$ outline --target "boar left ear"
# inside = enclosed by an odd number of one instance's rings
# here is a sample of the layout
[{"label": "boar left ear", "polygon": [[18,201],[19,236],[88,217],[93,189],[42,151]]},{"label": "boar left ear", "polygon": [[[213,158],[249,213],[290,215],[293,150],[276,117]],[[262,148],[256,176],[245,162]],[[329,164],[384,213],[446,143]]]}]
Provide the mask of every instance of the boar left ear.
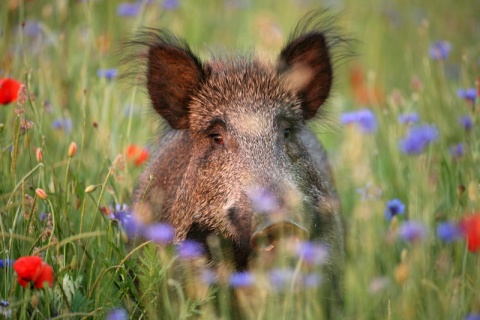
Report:
[{"label": "boar left ear", "polygon": [[277,70],[289,87],[296,91],[301,100],[304,120],[308,120],[314,117],[319,107],[324,103],[328,96],[332,85],[333,76],[331,59],[327,42],[323,33],[319,32],[312,32],[302,35],[291,41],[284,47],[279,56]]}]

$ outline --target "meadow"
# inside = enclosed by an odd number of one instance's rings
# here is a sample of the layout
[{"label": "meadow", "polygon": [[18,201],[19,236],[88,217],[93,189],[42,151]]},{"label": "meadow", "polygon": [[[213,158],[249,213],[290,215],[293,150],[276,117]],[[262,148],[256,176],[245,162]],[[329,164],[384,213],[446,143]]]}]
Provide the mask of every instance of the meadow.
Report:
[{"label": "meadow", "polygon": [[[321,279],[313,279],[300,290],[295,286],[295,274],[283,279],[281,291],[259,275],[262,270],[253,270],[247,279],[217,284],[210,273],[190,281],[202,283],[202,295],[191,295],[182,278],[197,276],[189,270],[177,271],[174,266],[184,253],[175,246],[161,243],[159,253],[153,242],[133,247],[127,244],[131,193],[154,148],[161,120],[150,108],[141,77],[121,77],[133,69],[120,62],[127,53],[121,45],[143,27],[167,28],[185,39],[200,56],[207,59],[211,51],[253,51],[259,56],[273,61],[299,18],[312,9],[326,8],[337,14],[335,25],[349,40],[354,55],[337,63],[334,91],[327,104],[328,117],[316,119],[312,126],[329,151],[345,223],[345,300],[342,319],[480,319],[480,154],[478,98],[480,87],[480,5],[477,1],[363,0],[294,0],[288,1],[218,0],[206,1],[184,0],[121,1],[89,0],[28,1],[10,0],[0,2],[0,318],[15,319],[188,319],[230,319],[235,312],[229,303],[235,295],[260,297],[246,308],[247,319],[317,319],[323,313]],[[169,242],[167,237],[156,242]]]}]

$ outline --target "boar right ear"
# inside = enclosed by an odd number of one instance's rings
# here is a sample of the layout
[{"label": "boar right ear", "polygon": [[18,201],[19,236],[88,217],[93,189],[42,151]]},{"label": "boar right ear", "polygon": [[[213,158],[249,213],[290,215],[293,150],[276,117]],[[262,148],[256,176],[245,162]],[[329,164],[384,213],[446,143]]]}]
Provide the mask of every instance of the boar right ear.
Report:
[{"label": "boar right ear", "polygon": [[173,129],[185,129],[189,127],[188,112],[188,107],[192,93],[206,77],[200,60],[194,55],[186,44],[170,35],[163,34],[157,38],[157,42],[150,45],[147,58],[147,87],[150,98],[154,108],[169,124]]}]

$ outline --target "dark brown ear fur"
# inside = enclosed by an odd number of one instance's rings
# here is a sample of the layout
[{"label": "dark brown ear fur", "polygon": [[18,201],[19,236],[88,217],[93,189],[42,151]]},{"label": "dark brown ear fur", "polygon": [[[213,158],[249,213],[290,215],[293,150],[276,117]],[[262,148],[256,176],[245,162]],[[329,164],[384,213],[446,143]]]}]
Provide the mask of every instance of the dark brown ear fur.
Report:
[{"label": "dark brown ear fur", "polygon": [[173,129],[183,129],[188,128],[188,106],[192,93],[200,84],[204,80],[205,76],[201,62],[191,51],[185,43],[166,33],[160,33],[157,37],[156,42],[149,45],[147,60],[147,89],[154,108],[169,124]]},{"label": "dark brown ear fur", "polygon": [[332,65],[327,42],[323,33],[319,32],[310,32],[290,41],[280,54],[278,64],[278,72],[285,77],[287,83],[297,91],[302,104],[304,119],[308,120],[314,117],[319,107],[324,103],[328,96],[332,85],[333,78]]}]

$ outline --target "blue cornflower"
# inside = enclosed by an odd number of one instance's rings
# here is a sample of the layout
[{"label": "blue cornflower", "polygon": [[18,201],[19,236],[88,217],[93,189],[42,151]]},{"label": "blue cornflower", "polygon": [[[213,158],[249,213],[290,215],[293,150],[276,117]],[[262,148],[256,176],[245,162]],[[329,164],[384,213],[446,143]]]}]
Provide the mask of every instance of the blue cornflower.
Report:
[{"label": "blue cornflower", "polygon": [[118,70],[116,69],[110,68],[112,69],[98,69],[97,74],[97,76],[101,78],[105,78],[107,80],[112,80],[117,77],[118,73]]},{"label": "blue cornflower", "polygon": [[31,20],[27,20],[24,25],[23,28],[23,33],[28,36],[32,37],[36,37],[40,35],[42,32],[42,26],[40,22],[38,21]]},{"label": "blue cornflower", "polygon": [[0,315],[1,315],[5,318],[11,318],[12,314],[12,310],[10,307],[10,303],[6,300],[0,300]]},{"label": "blue cornflower", "polygon": [[329,256],[329,249],[325,244],[305,241],[305,242],[300,243],[296,250],[296,255],[301,259],[305,261],[310,264],[316,265],[320,265],[324,264],[328,262]]},{"label": "blue cornflower", "polygon": [[270,213],[278,209],[279,205],[277,197],[268,189],[264,188],[252,188],[248,194],[252,203],[253,209],[257,212]]},{"label": "blue cornflower", "polygon": [[363,133],[372,133],[376,131],[377,127],[377,121],[375,115],[371,110],[367,109],[361,109],[361,110],[343,113],[340,118],[341,123],[345,125],[352,124],[357,124],[357,125]]},{"label": "blue cornflower", "polygon": [[451,45],[449,42],[445,41],[436,41],[431,45],[429,49],[430,57],[434,60],[446,60],[448,57],[451,51]]},{"label": "blue cornflower", "polygon": [[229,283],[232,287],[236,288],[241,287],[246,287],[251,286],[254,284],[255,280],[254,275],[249,272],[243,271],[245,272],[237,272],[232,274],[229,278]]},{"label": "blue cornflower", "polygon": [[168,244],[172,242],[175,234],[173,228],[170,224],[162,223],[151,225],[145,228],[143,234],[145,238],[154,242],[158,244],[164,244],[162,245]]},{"label": "blue cornflower", "polygon": [[464,143],[459,143],[449,147],[449,152],[452,157],[462,157],[465,151],[465,147],[466,147]]},{"label": "blue cornflower", "polygon": [[134,17],[138,15],[140,11],[141,7],[141,2],[131,3],[123,2],[125,3],[120,3],[117,7],[117,11],[116,11],[118,16],[127,17]]},{"label": "blue cornflower", "polygon": [[177,247],[177,251],[179,258],[184,259],[188,259],[197,258],[202,256],[204,251],[204,248],[202,244],[196,241],[192,240],[185,240],[181,242],[180,242]]},{"label": "blue cornflower", "polygon": [[9,267],[13,264],[14,260],[6,259],[0,259],[0,269],[4,268],[8,268]]},{"label": "blue cornflower", "polygon": [[72,129],[73,125],[72,124],[72,120],[69,118],[58,118],[52,122],[52,127],[55,129],[62,130],[66,133],[69,133]]},{"label": "blue cornflower", "polygon": [[465,115],[460,117],[459,116],[458,122],[463,129],[467,131],[469,131],[471,130],[473,126],[473,122],[470,116],[469,115]]},{"label": "blue cornflower", "polygon": [[277,268],[279,269],[274,269],[269,272],[268,276],[273,288],[276,290],[280,290],[289,287],[294,279],[294,276],[295,272],[293,269],[285,268]]},{"label": "blue cornflower", "polygon": [[403,114],[399,115],[398,120],[400,123],[405,124],[417,123],[420,119],[417,113],[406,113],[408,114]]},{"label": "blue cornflower", "polygon": [[129,319],[128,313],[122,308],[116,308],[114,309],[109,311],[106,317],[106,320],[125,320]]},{"label": "blue cornflower", "polygon": [[142,224],[138,221],[135,218],[130,210],[127,205],[123,204],[124,205],[116,205],[116,211],[110,215],[110,218],[119,222],[127,237],[131,239],[139,236],[142,231]]},{"label": "blue cornflower", "polygon": [[164,0],[163,4],[163,8],[167,10],[171,10],[175,9],[179,7],[179,1],[177,0]]},{"label": "blue cornflower", "polygon": [[385,217],[387,220],[391,220],[394,216],[401,214],[403,214],[405,210],[405,205],[398,199],[393,199],[389,201],[388,200],[384,213]]},{"label": "blue cornflower", "polygon": [[472,313],[468,314],[465,318],[465,320],[480,320],[480,313]]},{"label": "blue cornflower", "polygon": [[422,240],[426,237],[427,233],[427,229],[426,226],[419,222],[410,220],[405,222],[399,227],[398,233],[399,237],[405,241],[409,242],[413,242],[417,241]]},{"label": "blue cornflower", "polygon": [[460,228],[457,224],[450,222],[443,222],[438,225],[436,230],[437,234],[437,235],[442,241],[447,242],[452,242],[462,237],[462,232]]},{"label": "blue cornflower", "polygon": [[458,97],[459,97],[472,103],[476,103],[475,102],[477,95],[477,89],[473,88],[469,88],[467,89],[460,89],[457,91]]},{"label": "blue cornflower", "polygon": [[439,135],[438,131],[436,127],[432,125],[423,125],[415,127],[411,127],[406,137],[400,140],[399,149],[404,153],[410,155],[416,155],[422,153],[427,146],[432,142],[436,141]]},{"label": "blue cornflower", "polygon": [[308,273],[303,276],[303,285],[307,288],[313,288],[317,287],[322,283],[323,279],[321,275],[317,273]]}]

